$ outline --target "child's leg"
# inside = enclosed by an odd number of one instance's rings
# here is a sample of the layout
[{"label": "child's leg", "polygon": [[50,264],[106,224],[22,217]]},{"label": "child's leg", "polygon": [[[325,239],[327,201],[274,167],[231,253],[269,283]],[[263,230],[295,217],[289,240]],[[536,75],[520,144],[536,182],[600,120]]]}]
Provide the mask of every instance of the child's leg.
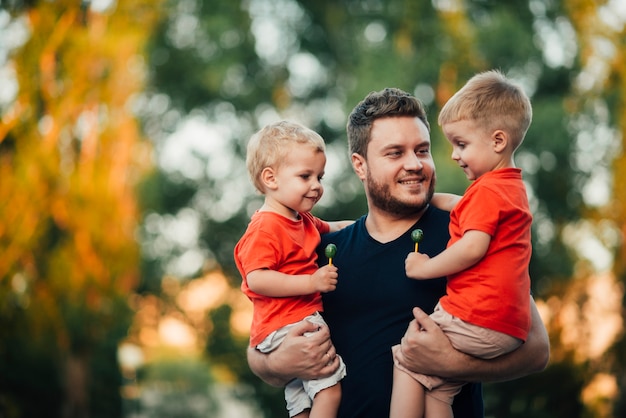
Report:
[{"label": "child's leg", "polygon": [[390,410],[390,418],[422,418],[424,414],[425,402],[425,388],[411,376],[394,366],[393,383],[393,387]]},{"label": "child's leg", "polygon": [[302,412],[292,417],[293,418],[309,418],[310,416],[310,409],[307,409]]},{"label": "child's leg", "polygon": [[[309,417],[312,418],[332,418],[336,417],[341,399],[341,387],[339,383],[333,385],[320,391],[315,395]],[[301,418],[299,414],[297,418]]]},{"label": "child's leg", "polygon": [[445,402],[435,398],[431,396],[425,396],[425,411],[424,418],[453,418],[452,406]]}]

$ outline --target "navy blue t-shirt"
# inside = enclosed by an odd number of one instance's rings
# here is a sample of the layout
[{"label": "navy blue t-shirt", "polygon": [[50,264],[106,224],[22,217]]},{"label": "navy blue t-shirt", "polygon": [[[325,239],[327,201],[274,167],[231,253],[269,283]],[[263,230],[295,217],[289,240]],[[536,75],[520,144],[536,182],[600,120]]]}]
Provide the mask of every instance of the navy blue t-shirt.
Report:
[{"label": "navy blue t-shirt", "polygon": [[[392,387],[393,365],[391,347],[399,343],[413,317],[411,308],[418,306],[428,313],[432,312],[438,300],[445,292],[445,279],[417,280],[407,278],[405,272],[405,260],[408,253],[415,250],[410,234],[413,229],[420,228],[425,233],[418,250],[433,257],[445,249],[449,238],[448,231],[449,213],[430,206],[415,226],[395,240],[384,244],[372,239],[365,227],[365,216],[359,219],[352,225],[338,232],[323,235],[318,261],[321,266],[328,261],[323,250],[327,244],[334,243],[338,249],[332,263],[338,267],[338,283],[335,291],[323,295],[324,311],[323,315],[329,326],[333,343],[346,364],[348,374],[342,381],[342,399],[338,418],[375,418],[388,417]],[[482,388],[480,384],[467,384],[455,399],[453,406],[455,418],[483,418]]]}]

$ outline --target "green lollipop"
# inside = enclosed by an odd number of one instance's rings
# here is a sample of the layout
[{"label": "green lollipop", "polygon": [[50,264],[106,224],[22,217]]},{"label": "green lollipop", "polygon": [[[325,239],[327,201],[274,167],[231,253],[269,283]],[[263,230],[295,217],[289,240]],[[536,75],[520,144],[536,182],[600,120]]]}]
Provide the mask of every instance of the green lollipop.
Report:
[{"label": "green lollipop", "polygon": [[325,249],[325,255],[328,257],[329,261],[329,265],[332,265],[332,259],[335,255],[337,251],[337,249],[336,245],[331,243],[332,244],[328,244]]},{"label": "green lollipop", "polygon": [[418,252],[418,246],[421,241],[423,238],[423,232],[421,229],[417,229],[412,231],[411,236],[412,239],[415,243],[415,252]]}]

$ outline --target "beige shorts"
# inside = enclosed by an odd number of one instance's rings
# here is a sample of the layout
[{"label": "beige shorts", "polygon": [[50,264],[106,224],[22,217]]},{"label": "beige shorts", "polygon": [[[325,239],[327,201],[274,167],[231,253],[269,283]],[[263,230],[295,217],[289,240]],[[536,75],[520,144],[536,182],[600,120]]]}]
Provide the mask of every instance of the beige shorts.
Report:
[{"label": "beige shorts", "polygon": [[[521,340],[506,334],[466,322],[450,314],[437,304],[434,312],[430,316],[440,327],[450,340],[453,347],[459,351],[483,359],[491,359],[515,350],[522,344]],[[462,387],[466,382],[446,380],[440,377],[415,373],[401,366],[397,360],[399,345],[392,347],[395,367],[411,376],[423,385],[427,390],[426,394],[451,405],[455,395],[459,393]]]}]

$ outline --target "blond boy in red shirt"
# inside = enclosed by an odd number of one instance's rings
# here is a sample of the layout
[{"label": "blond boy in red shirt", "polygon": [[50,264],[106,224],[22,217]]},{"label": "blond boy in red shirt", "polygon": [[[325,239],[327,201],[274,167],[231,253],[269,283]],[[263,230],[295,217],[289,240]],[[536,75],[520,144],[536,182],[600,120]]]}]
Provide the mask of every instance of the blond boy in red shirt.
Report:
[{"label": "blond boy in red shirt", "polygon": [[[419,280],[447,276],[446,295],[441,298],[431,318],[438,323],[456,349],[477,357],[490,359],[517,349],[526,339],[531,325],[530,304],[530,280],[528,269],[531,253],[531,228],[532,218],[520,169],[515,167],[513,155],[523,140],[531,121],[532,111],[530,101],[521,88],[511,82],[498,71],[488,71],[474,76],[442,108],[438,121],[446,137],[453,147],[452,156],[472,182],[461,199],[453,206],[450,217],[450,240],[445,251],[432,258],[418,252],[410,253],[405,262],[407,276]],[[417,417],[439,418],[452,417],[451,403],[464,382],[451,382],[435,376],[428,376],[410,372],[396,361],[390,417],[394,418]],[[401,348],[393,347],[395,354]]]},{"label": "blond boy in red shirt", "polygon": [[[293,122],[283,121],[264,127],[252,137],[247,147],[247,167],[254,185],[265,197],[264,204],[252,217],[247,229],[235,248],[235,261],[243,279],[241,289],[253,302],[254,310],[249,344],[265,354],[278,347],[291,327],[305,320],[321,326],[326,325],[319,312],[323,311],[321,293],[335,290],[338,275],[336,266],[328,265],[318,268],[316,250],[321,241],[320,234],[337,231],[353,221],[326,222],[312,215],[310,211],[322,196],[324,190],[321,183],[326,161],[324,140],[316,132]],[[315,380],[294,379],[285,386],[285,397],[290,417],[336,417],[341,397],[341,388],[339,382],[347,373],[343,360],[333,376]],[[330,357],[321,360],[331,362]]]}]

